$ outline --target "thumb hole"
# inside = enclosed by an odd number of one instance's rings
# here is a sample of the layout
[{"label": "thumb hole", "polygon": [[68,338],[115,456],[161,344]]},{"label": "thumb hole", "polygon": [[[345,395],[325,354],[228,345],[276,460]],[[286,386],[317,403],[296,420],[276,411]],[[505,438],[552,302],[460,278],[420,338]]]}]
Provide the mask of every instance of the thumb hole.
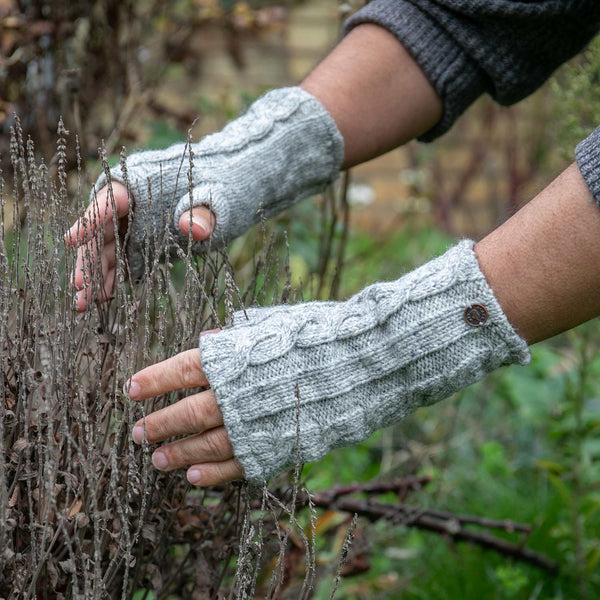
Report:
[{"label": "thumb hole", "polygon": [[191,233],[193,241],[199,241],[207,239],[211,234],[214,229],[216,218],[207,206],[196,206],[190,211],[184,212],[180,217],[178,225],[181,232],[188,237],[191,227]]}]

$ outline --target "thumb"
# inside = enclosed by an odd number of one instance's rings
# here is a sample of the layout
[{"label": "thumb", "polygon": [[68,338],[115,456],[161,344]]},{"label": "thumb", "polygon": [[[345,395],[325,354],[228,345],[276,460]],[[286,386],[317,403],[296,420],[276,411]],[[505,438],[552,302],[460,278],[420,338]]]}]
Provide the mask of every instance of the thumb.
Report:
[{"label": "thumb", "polygon": [[190,211],[184,212],[180,217],[178,225],[181,232],[188,237],[191,228],[191,233],[193,241],[199,241],[207,239],[214,229],[215,223],[215,217],[208,207],[204,206],[196,206]]}]

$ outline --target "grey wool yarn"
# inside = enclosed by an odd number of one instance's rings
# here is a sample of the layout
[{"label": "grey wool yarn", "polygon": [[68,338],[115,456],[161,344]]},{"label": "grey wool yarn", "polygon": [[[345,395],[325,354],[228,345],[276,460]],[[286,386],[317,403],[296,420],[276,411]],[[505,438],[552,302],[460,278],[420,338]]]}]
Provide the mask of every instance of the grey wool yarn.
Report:
[{"label": "grey wool yarn", "polygon": [[585,139],[578,144],[575,151],[576,161],[579,169],[598,206],[600,207],[600,170],[598,166],[600,163],[600,126]]},{"label": "grey wool yarn", "polygon": [[[206,137],[196,144],[177,144],[164,150],[139,152],[127,157],[125,172],[119,165],[111,170],[111,178],[128,185],[134,199],[133,220],[130,228],[127,252],[131,276],[135,279],[143,274],[145,264],[164,248],[172,252],[176,245],[187,249],[188,239],[178,228],[179,217],[192,206],[208,205],[216,216],[216,226],[208,241],[193,243],[192,250],[196,253],[223,246],[262,218],[274,215],[302,198],[321,192],[338,176],[344,153],[342,137],[330,115],[317,99],[299,87],[275,89],[257,100],[243,115],[231,122],[221,131]],[[107,183],[107,178],[103,174],[96,183],[95,192]]]},{"label": "grey wool yarn", "polygon": [[302,463],[317,460],[336,447],[353,444],[370,436],[375,430],[401,420],[420,406],[429,405],[478,380],[500,366],[515,363],[526,364],[530,357],[526,342],[514,331],[481,271],[471,241],[464,240],[446,253],[396,281],[373,284],[345,302],[318,302],[251,309],[235,315],[233,326],[220,332],[201,336],[200,343],[203,367],[223,414],[224,422],[237,457],[250,481],[261,482],[295,464],[298,454]]}]

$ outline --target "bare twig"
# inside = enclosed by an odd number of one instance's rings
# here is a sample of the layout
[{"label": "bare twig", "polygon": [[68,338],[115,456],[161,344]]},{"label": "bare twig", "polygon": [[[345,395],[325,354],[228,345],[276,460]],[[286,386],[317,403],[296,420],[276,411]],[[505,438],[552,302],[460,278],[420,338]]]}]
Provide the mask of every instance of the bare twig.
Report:
[{"label": "bare twig", "polygon": [[[409,491],[419,490],[430,482],[430,477],[409,477],[388,482],[370,482],[339,486],[310,493],[310,504],[319,508],[357,514],[373,522],[384,519],[396,524],[433,532],[450,538],[454,541],[462,541],[495,551],[501,554],[533,565],[539,568],[554,572],[557,568],[557,564],[542,553],[536,552],[526,547],[521,543],[514,543],[494,536],[487,532],[473,531],[465,526],[476,526],[488,529],[496,529],[511,533],[518,532],[528,535],[532,526],[510,520],[500,520],[470,515],[462,515],[433,509],[407,505],[403,503],[390,504],[373,501],[372,496],[393,492],[402,497]],[[306,507],[309,503],[309,495],[304,492],[296,495],[295,500],[297,507]],[[291,490],[287,488],[279,491],[279,497],[292,500]],[[365,494],[369,497],[366,500],[346,497],[352,494]]]},{"label": "bare twig", "polygon": [[498,521],[479,517],[459,515],[401,504],[395,505],[349,498],[331,500],[335,495],[327,491],[312,493],[312,501],[316,507],[356,514],[374,522],[383,518],[395,524],[430,531],[450,538],[454,541],[464,541],[491,550],[551,572],[556,572],[557,564],[545,555],[518,544],[493,536],[486,532],[473,531],[465,528],[468,524],[491,528],[501,529],[508,532],[515,531],[530,532],[529,526],[511,521]]}]

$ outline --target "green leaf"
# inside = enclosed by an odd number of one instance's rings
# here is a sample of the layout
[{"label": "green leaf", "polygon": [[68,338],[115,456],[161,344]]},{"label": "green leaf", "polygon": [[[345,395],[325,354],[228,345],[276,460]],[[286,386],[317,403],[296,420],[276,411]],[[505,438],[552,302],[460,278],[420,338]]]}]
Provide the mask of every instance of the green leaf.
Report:
[{"label": "green leaf", "polygon": [[558,493],[565,504],[569,505],[572,500],[572,493],[571,491],[560,478],[552,473],[548,473],[549,480],[550,480],[553,486]]}]

